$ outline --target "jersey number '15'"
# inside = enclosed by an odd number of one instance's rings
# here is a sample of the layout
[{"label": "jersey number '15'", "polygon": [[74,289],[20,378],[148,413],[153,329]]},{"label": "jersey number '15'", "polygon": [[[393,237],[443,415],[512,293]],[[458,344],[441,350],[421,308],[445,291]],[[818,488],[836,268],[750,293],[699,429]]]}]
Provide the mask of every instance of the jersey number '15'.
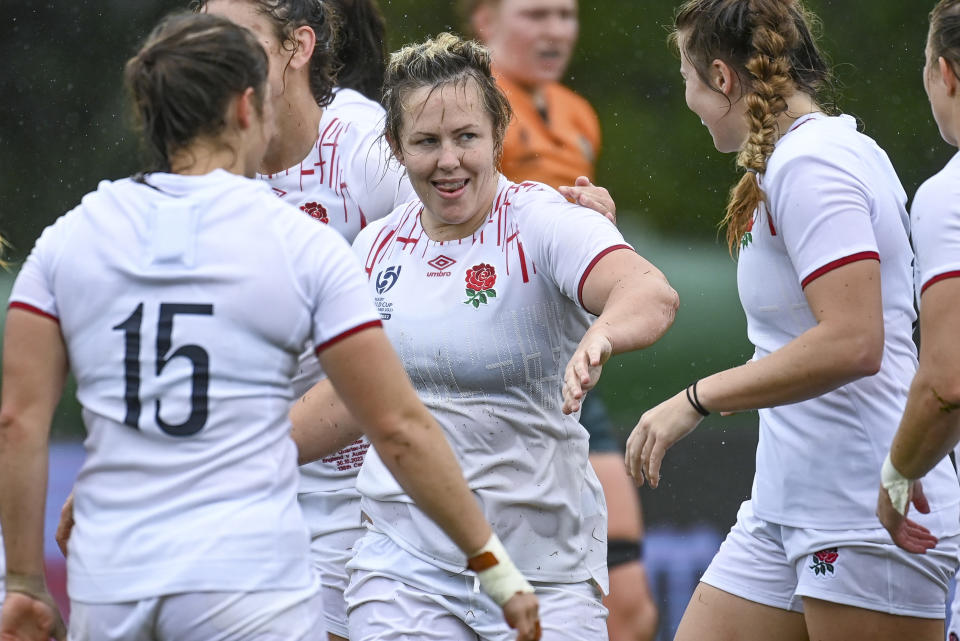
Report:
[{"label": "jersey number '15'", "polygon": [[[193,368],[191,380],[191,411],[186,420],[179,424],[168,424],[161,416],[161,402],[158,397],[155,402],[155,422],[164,432],[173,436],[190,436],[203,429],[208,416],[209,356],[206,350],[197,345],[190,344],[181,346],[168,356],[167,352],[171,349],[171,339],[174,317],[179,314],[213,315],[213,304],[160,303],[156,344],[156,375],[159,376],[167,364],[174,358],[183,357],[191,361]],[[140,392],[140,368],[141,330],[144,303],[140,303],[126,320],[111,329],[124,332],[125,344],[124,369],[126,413],[124,423],[138,430],[141,409]]]}]

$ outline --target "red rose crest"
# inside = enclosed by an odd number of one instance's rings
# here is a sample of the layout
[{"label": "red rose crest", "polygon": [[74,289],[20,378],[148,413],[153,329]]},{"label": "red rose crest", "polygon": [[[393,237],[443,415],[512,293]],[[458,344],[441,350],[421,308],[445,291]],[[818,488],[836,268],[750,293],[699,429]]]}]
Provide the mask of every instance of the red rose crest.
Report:
[{"label": "red rose crest", "polygon": [[954,632],[950,632],[948,639],[948,641],[960,641],[960,637]]},{"label": "red rose crest", "polygon": [[494,267],[492,265],[481,263],[467,270],[465,279],[466,283],[466,291],[467,299],[464,303],[472,306],[477,309],[481,303],[487,304],[489,298],[495,298],[497,295],[493,287],[496,282],[496,275]]},{"label": "red rose crest", "polygon": [[746,230],[741,239],[741,249],[745,249],[752,241],[752,230],[754,223],[754,219],[751,219],[747,226]]},{"label": "red rose crest", "polygon": [[325,224],[329,224],[329,220],[326,209],[318,202],[308,202],[301,206],[300,209],[315,219]]},{"label": "red rose crest", "polygon": [[834,566],[839,556],[837,547],[825,549],[817,552],[812,555],[812,560],[813,564],[809,567],[814,571],[815,575],[825,575],[829,572],[831,574],[835,573]]}]

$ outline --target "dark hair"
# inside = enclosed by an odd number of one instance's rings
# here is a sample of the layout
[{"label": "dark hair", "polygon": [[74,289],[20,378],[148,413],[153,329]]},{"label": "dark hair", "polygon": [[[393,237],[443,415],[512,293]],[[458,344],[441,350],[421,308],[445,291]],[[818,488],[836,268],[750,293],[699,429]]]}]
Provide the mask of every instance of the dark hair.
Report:
[{"label": "dark hair", "polygon": [[400,132],[404,110],[403,101],[407,94],[423,87],[436,87],[458,83],[464,85],[471,79],[475,81],[482,98],[484,108],[492,119],[495,159],[498,163],[502,153],[503,138],[513,112],[492,74],[490,53],[487,48],[474,40],[464,40],[449,33],[442,33],[422,43],[407,46],[392,54],[388,63],[384,83],[383,103],[386,110],[385,136],[395,150],[400,148]]},{"label": "dark hair", "polygon": [[[245,0],[255,6],[260,13],[268,17],[274,25],[275,34],[283,49],[292,55],[297,50],[293,31],[305,25],[314,31],[316,42],[310,62],[309,80],[311,92],[319,106],[324,107],[331,102],[339,65],[336,58],[338,26],[337,16],[325,0]],[[196,11],[206,6],[208,0],[194,0],[192,6]]]},{"label": "dark hair", "polygon": [[329,0],[338,17],[340,31],[336,53],[340,66],[337,82],[337,86],[356,90],[372,100],[380,102],[386,63],[385,22],[376,0]]},{"label": "dark hair", "polygon": [[152,164],[149,170],[170,171],[170,155],[187,146],[199,136],[217,136],[226,126],[225,114],[230,100],[250,87],[254,89],[258,108],[262,107],[267,75],[267,58],[263,48],[250,32],[223,18],[205,14],[177,13],[164,18],[151,33],[137,54],[126,63],[124,77]]},{"label": "dark hair", "polygon": [[942,56],[948,61],[953,69],[954,74],[958,74],[955,66],[960,65],[960,0],[940,0],[930,14],[930,24],[929,39],[933,61]]},{"label": "dark hair", "polygon": [[812,27],[815,19],[799,0],[689,0],[677,11],[672,41],[677,45],[682,31],[683,52],[701,79],[710,87],[707,72],[713,59],[721,59],[733,68],[741,80],[749,125],[749,134],[737,157],[737,165],[746,170],[738,183],[731,191],[726,214],[721,224],[727,227],[727,240],[732,254],[751,223],[755,209],[766,198],[756,177],[764,173],[779,133],[776,119],[787,107],[786,98],[796,90],[810,95],[823,107],[831,108],[828,93],[832,87],[829,66],[817,47]]}]

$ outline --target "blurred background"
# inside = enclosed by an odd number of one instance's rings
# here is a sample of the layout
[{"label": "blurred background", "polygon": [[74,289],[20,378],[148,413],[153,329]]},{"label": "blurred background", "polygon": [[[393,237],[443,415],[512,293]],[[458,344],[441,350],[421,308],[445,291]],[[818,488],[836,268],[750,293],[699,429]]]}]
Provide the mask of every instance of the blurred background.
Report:
[{"label": "blurred background", "polygon": [[[733,157],[716,153],[706,130],[685,107],[677,57],[665,43],[676,2],[665,0],[598,0],[580,3],[581,38],[565,82],[590,101],[598,113],[604,131],[597,180],[614,194],[623,231],[640,252],[663,270],[680,296],[681,306],[674,328],[653,349],[616,359],[605,371],[603,391],[623,440],[644,410],[682,389],[692,380],[748,359],[752,353],[735,288],[735,265],[717,231],[729,187],[737,178]],[[130,129],[121,83],[122,66],[160,16],[188,3],[166,0],[78,0],[72,2],[0,1],[0,190],[0,233],[12,243],[12,273],[0,276],[0,293],[7,296],[18,266],[44,227],[70,208],[100,180],[124,177],[139,169],[138,144]],[[940,169],[953,152],[939,137],[920,81],[928,12],[934,3],[893,0],[853,3],[846,0],[808,0],[807,5],[822,18],[821,43],[833,62],[840,87],[839,108],[861,120],[863,130],[887,150],[910,196],[922,181]],[[737,505],[749,495],[757,433],[755,413],[723,418],[710,416],[696,433],[667,454],[661,488],[641,492],[648,526],[647,563],[662,609],[661,638],[670,638],[691,590],[735,516]],[[435,0],[381,0],[392,49],[443,30],[463,31],[452,2]],[[56,512],[83,456],[76,444],[83,436],[78,406],[70,388],[56,416],[51,515]]]}]

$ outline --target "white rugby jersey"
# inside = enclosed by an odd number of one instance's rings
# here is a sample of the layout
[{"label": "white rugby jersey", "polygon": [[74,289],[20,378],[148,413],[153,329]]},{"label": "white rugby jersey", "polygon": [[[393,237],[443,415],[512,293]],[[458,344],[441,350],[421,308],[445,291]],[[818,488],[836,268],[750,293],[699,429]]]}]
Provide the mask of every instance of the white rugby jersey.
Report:
[{"label": "white rugby jersey", "polygon": [[386,215],[399,205],[416,198],[401,166],[393,159],[388,145],[382,135],[384,124],[384,111],[378,104],[349,89],[341,89],[336,92],[334,100],[322,113],[318,138],[310,153],[297,165],[277,174],[258,174],[258,178],[266,180],[278,196],[317,220],[334,228],[349,242],[370,222]]},{"label": "white rugby jersey", "polygon": [[[564,369],[592,319],[579,302],[583,283],[594,264],[607,252],[627,246],[617,228],[598,213],[568,203],[557,191],[538,183],[513,184],[501,175],[496,199],[488,220],[471,237],[442,243],[430,240],[420,224],[420,201],[406,205],[360,233],[353,247],[364,263],[384,326],[424,404],[440,423],[486,516],[524,575],[533,580],[570,583],[594,578],[606,590],[606,508],[598,480],[588,462],[588,434],[574,415],[563,416],[561,389]],[[455,573],[464,570],[465,557],[442,531],[411,502],[372,448],[357,479],[364,511],[376,526],[413,554]]]},{"label": "white rugby jersey", "polygon": [[[911,327],[916,317],[912,302],[911,253],[907,232],[906,196],[886,154],[869,138],[859,133],[852,117],[814,114],[801,118],[777,144],[761,182],[771,209],[761,207],[743,240],[738,267],[738,289],[747,318],[749,340],[756,346],[755,359],[763,358],[817,324],[802,288],[831,270],[861,259],[880,261],[885,339],[881,370],[811,400],[760,410],[760,433],[752,500],[758,518],[788,526],[833,529],[877,527],[875,508],[880,469],[904,409],[908,390],[917,362]],[[923,486],[934,510],[958,508],[960,489],[945,464],[931,473]]]},{"label": "white rugby jersey", "polygon": [[[916,193],[911,210],[911,230],[915,256],[915,288],[918,304],[921,304],[922,293],[931,285],[945,279],[960,277],[960,154],[955,154],[942,170],[923,183]],[[960,444],[954,451],[960,456]]]},{"label": "white rugby jersey", "polygon": [[296,499],[297,478],[296,455],[287,414],[294,395],[290,381],[305,340],[314,340],[318,351],[356,330],[379,323],[357,261],[342,238],[275,198],[265,184],[218,170],[202,177],[151,173],[146,186],[129,179],[103,183],[44,232],[16,278],[10,305],[56,319],[64,336],[87,431],[86,458],[75,485],[75,527],[69,543],[68,588],[72,599],[93,603],[130,601],[178,592],[295,589],[310,584],[308,535]]},{"label": "white rugby jersey", "polygon": [[[389,147],[382,138],[385,111],[377,103],[350,89],[337,89],[332,103],[324,110],[319,127],[319,137],[309,155],[298,165],[278,174],[260,175],[282,199],[336,230],[350,243],[369,221],[381,218],[398,206],[416,197],[402,167],[392,159]],[[362,438],[343,450],[301,468],[301,493],[345,490],[355,493],[355,478],[370,442]],[[310,389],[323,375],[322,368],[308,345],[301,356],[294,382],[294,389],[298,397]],[[314,532],[341,529],[334,521],[310,525]],[[356,518],[344,526],[356,527],[359,522],[359,511]]]}]

